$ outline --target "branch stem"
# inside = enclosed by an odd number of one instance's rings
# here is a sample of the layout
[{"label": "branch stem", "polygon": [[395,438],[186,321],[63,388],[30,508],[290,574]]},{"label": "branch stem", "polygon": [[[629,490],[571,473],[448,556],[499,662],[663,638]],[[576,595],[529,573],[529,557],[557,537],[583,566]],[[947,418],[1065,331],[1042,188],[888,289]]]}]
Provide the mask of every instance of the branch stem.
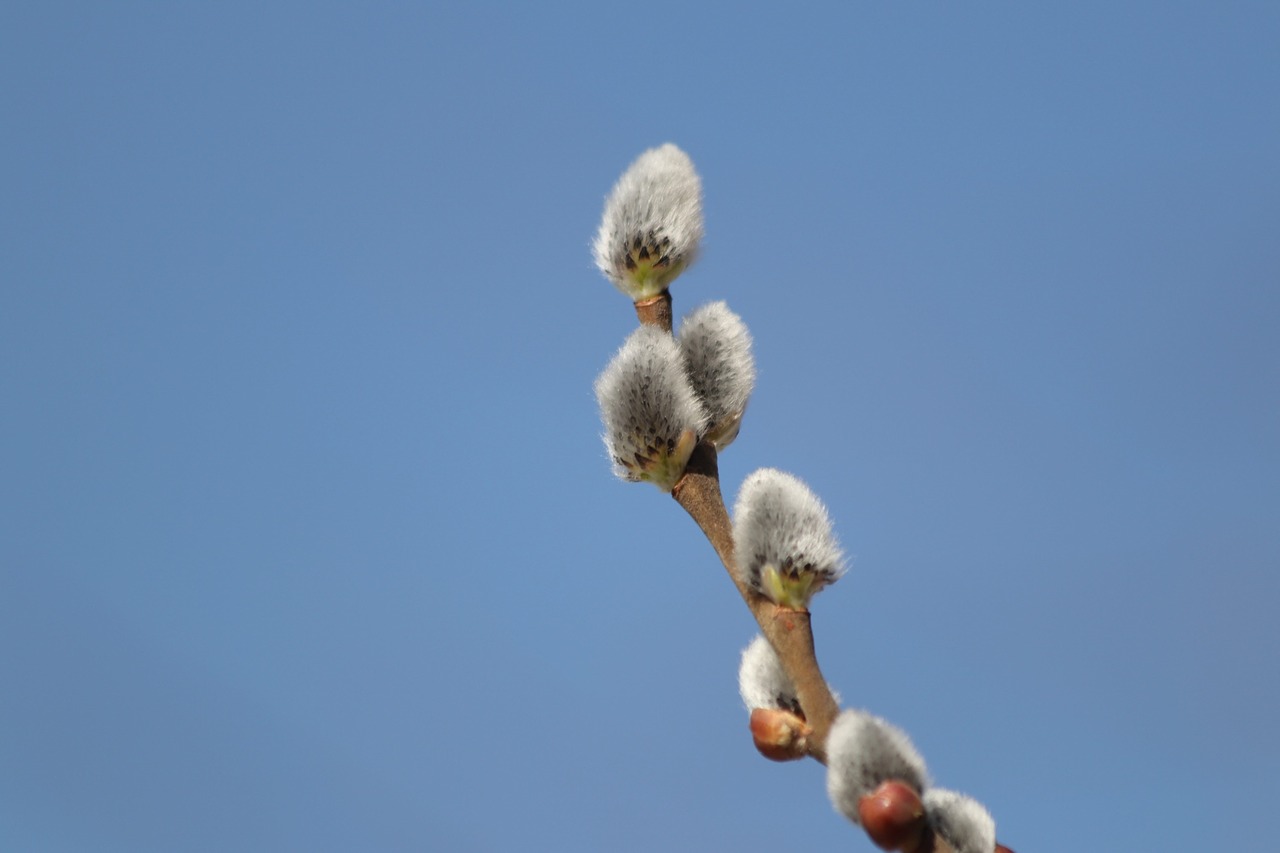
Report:
[{"label": "branch stem", "polygon": [[[827,736],[840,710],[821,672],[817,661],[810,614],[806,611],[780,607],[745,584],[736,569],[732,526],[719,484],[717,451],[712,443],[703,440],[695,449],[681,478],[672,489],[672,496],[702,529],[761,630],[774,649],[784,670],[793,682],[806,722],[813,729],[808,738],[808,754],[825,765]],[[634,303],[640,324],[657,326],[670,333],[673,327],[672,300],[667,290],[657,296]],[[926,827],[915,853],[955,853],[949,844]]]},{"label": "branch stem", "polygon": [[[814,729],[808,739],[810,756],[826,765],[825,739],[840,710],[818,666],[809,613],[780,607],[752,590],[742,581],[736,568],[732,527],[719,484],[717,454],[713,444],[703,441],[693,452],[682,477],[673,487],[672,496],[702,529],[762,631],[777,653],[782,666],[796,687],[799,701],[807,722]],[[914,853],[954,853],[953,847],[926,826]]]},{"label": "branch stem", "polygon": [[669,291],[665,290],[656,296],[635,302],[634,306],[639,322],[644,325],[655,325],[669,333],[673,330],[672,298]]},{"label": "branch stem", "polygon": [[673,489],[672,495],[701,528],[716,551],[735,586],[777,654],[784,670],[792,680],[806,721],[814,730],[809,739],[811,755],[824,764],[826,736],[839,710],[817,663],[809,612],[780,607],[745,584],[736,568],[731,524],[719,485],[717,455],[713,444],[704,441],[694,450],[683,476]]}]

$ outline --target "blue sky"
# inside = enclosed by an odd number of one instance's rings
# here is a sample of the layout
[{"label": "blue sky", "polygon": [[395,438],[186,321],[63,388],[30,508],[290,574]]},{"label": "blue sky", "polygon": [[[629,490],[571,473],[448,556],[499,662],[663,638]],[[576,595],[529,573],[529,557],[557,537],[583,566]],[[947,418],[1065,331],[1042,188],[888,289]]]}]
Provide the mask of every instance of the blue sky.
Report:
[{"label": "blue sky", "polygon": [[799,475],[826,501],[853,570],[813,606],[820,660],[843,697],[906,728],[941,784],[981,798],[1016,851],[1261,849],[1277,793],[1280,564],[1280,10],[1272,3],[865,3],[229,4],[9,3],[0,12],[0,797],[0,849],[19,851],[425,850],[873,850],[828,804],[817,764],[775,766],[754,754],[736,691],[736,661],[753,625],[700,533],[665,495],[611,478],[590,383],[635,323],[630,306],[592,267],[589,247],[607,191],[636,154],[670,140],[690,153],[704,180],[707,231],[702,259],[674,287],[676,314],[724,298],[753,330],[760,381],[740,437],[720,461],[728,501],[748,472],[771,465]]}]

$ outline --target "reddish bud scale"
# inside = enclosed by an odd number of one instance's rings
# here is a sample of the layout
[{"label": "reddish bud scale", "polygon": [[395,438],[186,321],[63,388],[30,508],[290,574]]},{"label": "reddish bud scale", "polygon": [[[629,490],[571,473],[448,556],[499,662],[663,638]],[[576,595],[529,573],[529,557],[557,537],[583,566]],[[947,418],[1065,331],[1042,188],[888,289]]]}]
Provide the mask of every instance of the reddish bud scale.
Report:
[{"label": "reddish bud scale", "polygon": [[778,709],[757,708],[752,710],[750,717],[750,727],[757,750],[766,758],[780,762],[804,758],[808,753],[807,738],[812,730],[801,717],[789,711]]},{"label": "reddish bud scale", "polygon": [[909,786],[899,780],[889,780],[859,800],[858,809],[860,823],[871,840],[884,851],[914,850],[926,826],[925,813],[919,794]]}]

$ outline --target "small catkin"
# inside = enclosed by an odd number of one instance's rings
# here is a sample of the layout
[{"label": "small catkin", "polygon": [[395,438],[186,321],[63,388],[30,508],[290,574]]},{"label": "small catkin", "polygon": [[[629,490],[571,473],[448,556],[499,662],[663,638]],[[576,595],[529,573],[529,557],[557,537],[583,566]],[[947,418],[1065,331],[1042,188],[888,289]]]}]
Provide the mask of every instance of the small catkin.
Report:
[{"label": "small catkin", "polygon": [[621,291],[636,302],[662,293],[678,275],[694,261],[704,231],[701,182],[688,155],[673,144],[669,143],[645,152],[624,172],[607,199],[601,224],[593,244],[593,253],[597,267]]},{"label": "small catkin", "polygon": [[743,482],[735,507],[733,530],[738,569],[744,582],[779,605],[803,610],[816,592],[839,579],[846,569],[842,552],[834,536],[827,512],[820,500],[798,478],[775,469],[757,470]]},{"label": "small catkin", "polygon": [[721,450],[728,446],[738,434],[741,421],[756,380],[756,371],[751,349],[751,338],[745,323],[722,300],[699,307],[684,318],[679,329],[679,342],[685,355],[691,382],[709,416],[708,438]]},{"label": "small catkin", "polygon": [[595,388],[604,427],[604,442],[619,476],[627,480],[652,482],[669,492],[682,473],[690,455],[706,425],[706,415],[687,378],[682,354],[670,335],[655,326],[641,326],[634,331],[596,381]]},{"label": "small catkin", "polygon": [[905,732],[880,718],[862,710],[846,710],[839,715],[830,730],[826,744],[828,764],[827,783],[829,796],[836,809],[855,823],[859,822],[858,801],[888,780],[900,780],[920,793],[927,787],[928,777],[925,763]]},{"label": "small catkin", "polygon": [[957,853],[992,853],[996,845],[996,833],[995,822],[984,806],[972,798],[954,791],[932,787],[924,793],[923,802],[928,819],[935,832],[947,841]]}]

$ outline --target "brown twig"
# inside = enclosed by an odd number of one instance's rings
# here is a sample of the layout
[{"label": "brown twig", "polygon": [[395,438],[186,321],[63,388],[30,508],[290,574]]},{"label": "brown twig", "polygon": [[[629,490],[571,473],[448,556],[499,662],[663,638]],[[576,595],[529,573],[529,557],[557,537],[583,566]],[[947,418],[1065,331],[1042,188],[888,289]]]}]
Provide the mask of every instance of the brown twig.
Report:
[{"label": "brown twig", "polygon": [[[817,661],[809,612],[780,607],[754,591],[740,578],[735,562],[732,527],[719,484],[717,453],[713,444],[704,440],[695,449],[680,480],[673,487],[672,496],[698,524],[715,550],[738,591],[778,656],[782,667],[795,685],[800,705],[812,733],[808,737],[808,754],[822,763],[826,763],[825,745],[828,733],[840,710],[821,672]],[[657,326],[670,333],[673,327],[672,300],[667,290],[657,296],[634,303],[640,324]],[[925,827],[917,837],[920,844],[913,853],[955,853],[949,844]]]},{"label": "brown twig", "polygon": [[635,302],[634,306],[640,323],[646,325],[655,325],[670,333],[673,327],[672,300],[669,291],[664,290],[657,296]]},{"label": "brown twig", "polygon": [[719,485],[717,454],[711,442],[702,442],[695,450],[680,481],[673,488],[672,495],[703,530],[764,634],[776,651],[784,669],[793,681],[806,721],[814,730],[809,738],[810,754],[825,764],[825,737],[839,710],[817,663],[809,613],[781,607],[750,589],[741,578],[736,568],[731,524]]},{"label": "brown twig", "polygon": [[[813,730],[809,738],[809,754],[821,763],[826,764],[825,741],[839,709],[821,673],[816,657],[809,613],[780,607],[752,590],[741,579],[735,565],[732,527],[719,485],[717,456],[714,445],[702,441],[694,451],[683,475],[672,490],[672,496],[702,529],[763,632],[777,653],[782,666],[796,687],[798,698],[806,720]],[[955,853],[949,844],[926,828],[914,853]]]}]

